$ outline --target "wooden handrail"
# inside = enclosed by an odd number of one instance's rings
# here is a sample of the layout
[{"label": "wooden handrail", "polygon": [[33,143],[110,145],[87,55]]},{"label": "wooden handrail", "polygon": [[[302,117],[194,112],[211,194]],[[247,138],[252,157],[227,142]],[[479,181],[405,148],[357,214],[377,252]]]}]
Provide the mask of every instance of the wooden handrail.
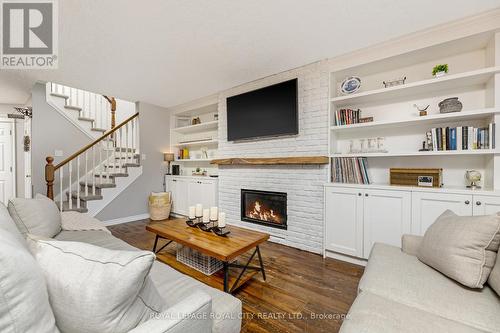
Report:
[{"label": "wooden handrail", "polygon": [[91,148],[103,140],[107,137],[115,132],[132,120],[139,116],[139,113],[137,113],[132,116],[128,118],[120,124],[114,128],[103,134],[102,136],[91,143],[85,146],[61,162],[57,164],[54,168],[54,171],[60,168],[68,163],[75,158]]}]

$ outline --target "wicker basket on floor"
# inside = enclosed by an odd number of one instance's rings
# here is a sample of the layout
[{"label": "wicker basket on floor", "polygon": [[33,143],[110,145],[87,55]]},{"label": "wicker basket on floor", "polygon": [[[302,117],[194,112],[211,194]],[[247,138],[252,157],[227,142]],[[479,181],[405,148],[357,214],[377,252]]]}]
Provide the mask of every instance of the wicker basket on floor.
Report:
[{"label": "wicker basket on floor", "polygon": [[168,219],[170,215],[172,203],[171,192],[161,192],[157,193],[153,192],[149,197],[149,212],[151,220],[161,220]]}]

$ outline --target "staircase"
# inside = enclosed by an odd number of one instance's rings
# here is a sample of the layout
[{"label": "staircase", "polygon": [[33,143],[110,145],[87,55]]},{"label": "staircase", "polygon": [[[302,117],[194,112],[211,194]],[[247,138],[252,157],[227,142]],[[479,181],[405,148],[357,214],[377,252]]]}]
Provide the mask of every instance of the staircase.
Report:
[{"label": "staircase", "polygon": [[[45,175],[47,186],[47,196],[55,201],[61,211],[77,211],[94,216],[106,206],[142,174],[142,167],[140,163],[138,132],[139,127],[138,118],[138,112],[110,130],[102,132],[100,128],[94,127],[102,134],[90,143],[59,163],[54,165],[54,159],[51,155],[46,158]],[[95,120],[92,125],[100,124]],[[78,112],[84,112],[82,107]],[[67,100],[72,98],[61,97]]]},{"label": "staircase", "polygon": [[46,95],[47,103],[49,104],[64,117],[81,131],[92,139],[97,139],[108,130],[114,127],[115,121],[116,100],[112,97],[105,96],[84,90],[50,82],[46,84]]}]

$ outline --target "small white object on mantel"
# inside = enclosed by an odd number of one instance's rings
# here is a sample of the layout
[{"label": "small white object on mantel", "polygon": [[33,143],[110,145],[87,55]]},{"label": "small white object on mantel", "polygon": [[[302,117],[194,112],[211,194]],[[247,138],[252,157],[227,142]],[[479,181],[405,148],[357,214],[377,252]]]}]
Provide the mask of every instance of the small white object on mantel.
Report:
[{"label": "small white object on mantel", "polygon": [[220,212],[222,213],[219,213],[218,223],[218,227],[220,228],[224,228],[226,225],[226,213],[224,212]]},{"label": "small white object on mantel", "polygon": [[211,207],[210,210],[210,220],[212,221],[216,221],[218,217],[218,207]]},{"label": "small white object on mantel", "polygon": [[195,213],[196,217],[201,217],[203,213],[203,208],[202,204],[196,204]]},{"label": "small white object on mantel", "polygon": [[203,209],[202,222],[207,223],[211,220],[209,218],[210,216],[210,210],[208,209]]}]

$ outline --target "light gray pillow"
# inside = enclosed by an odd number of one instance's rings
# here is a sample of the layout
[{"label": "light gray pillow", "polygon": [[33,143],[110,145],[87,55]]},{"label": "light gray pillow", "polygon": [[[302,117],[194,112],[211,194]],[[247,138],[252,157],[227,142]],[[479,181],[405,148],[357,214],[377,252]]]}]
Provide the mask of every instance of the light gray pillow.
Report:
[{"label": "light gray pillow", "polygon": [[497,257],[496,262],[490,274],[488,281],[488,283],[496,293],[500,296],[500,256],[497,252]]},{"label": "light gray pillow", "polygon": [[13,234],[0,229],[0,332],[16,332],[49,333],[59,332],[55,324],[55,319],[49,303],[49,298],[43,274],[35,260],[26,248],[19,241]]},{"label": "light gray pillow", "polygon": [[424,236],[417,255],[418,259],[445,275],[470,288],[482,288],[489,276],[495,261],[500,242],[500,219],[499,215],[477,216],[459,216],[448,209],[429,227]]},{"label": "light gray pillow", "polygon": [[146,282],[155,257],[152,252],[144,251],[125,251],[111,250],[84,243],[49,240],[45,240],[28,236],[28,244],[46,277],[48,290],[57,325],[64,332],[80,333],[111,332],[118,333],[127,332],[164,310],[165,306],[164,300],[160,297],[154,285]]},{"label": "light gray pillow", "polygon": [[20,232],[17,226],[10,215],[6,206],[1,202],[0,203],[0,230],[3,230],[10,233],[25,247],[27,247],[26,241],[25,240],[23,236]]},{"label": "light gray pillow", "polygon": [[37,235],[52,238],[61,232],[61,214],[55,202],[44,196],[39,194],[37,194],[34,199],[16,198],[10,199],[8,203],[8,210],[18,228],[25,238],[27,234]]}]

